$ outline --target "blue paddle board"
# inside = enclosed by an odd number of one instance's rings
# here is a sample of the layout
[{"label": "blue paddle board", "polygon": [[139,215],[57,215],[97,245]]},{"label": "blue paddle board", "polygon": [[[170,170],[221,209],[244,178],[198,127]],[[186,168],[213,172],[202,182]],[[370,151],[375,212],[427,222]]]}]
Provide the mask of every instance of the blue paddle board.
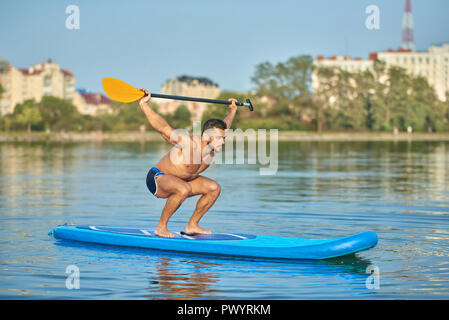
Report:
[{"label": "blue paddle board", "polygon": [[52,232],[55,238],[68,240],[107,245],[131,247],[215,255],[235,256],[276,259],[326,259],[345,255],[368,249],[376,246],[378,239],[376,233],[369,231],[341,238],[327,239],[310,239],[269,236],[261,236],[245,234],[225,233],[219,233],[208,235],[188,235],[181,233],[175,233],[175,238],[166,238],[155,236],[153,231],[147,229],[106,226],[69,226],[65,225],[56,227]]}]

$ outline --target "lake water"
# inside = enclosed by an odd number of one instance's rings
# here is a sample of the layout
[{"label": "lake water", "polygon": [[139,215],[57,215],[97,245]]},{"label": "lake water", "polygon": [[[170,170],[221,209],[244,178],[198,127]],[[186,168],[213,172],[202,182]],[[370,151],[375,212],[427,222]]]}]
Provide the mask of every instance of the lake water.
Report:
[{"label": "lake water", "polygon": [[[165,201],[151,195],[145,185],[146,172],[170,147],[166,143],[92,143],[48,144],[0,143],[0,298],[5,299],[433,299],[449,299],[449,142],[387,142],[279,142],[279,171],[273,176],[259,176],[259,165],[214,165],[203,174],[215,180],[222,186],[222,195],[201,222],[203,226],[214,231],[311,238],[339,237],[369,230],[375,231],[380,239],[377,247],[350,256],[323,261],[276,261],[218,257],[82,244],[55,239],[47,233],[59,224],[119,225],[154,228]],[[169,228],[173,231],[182,231],[199,197],[188,199],[170,221]],[[66,289],[66,268],[71,265],[78,267],[80,274],[80,289]],[[377,276],[378,287],[372,285],[373,276]]]}]

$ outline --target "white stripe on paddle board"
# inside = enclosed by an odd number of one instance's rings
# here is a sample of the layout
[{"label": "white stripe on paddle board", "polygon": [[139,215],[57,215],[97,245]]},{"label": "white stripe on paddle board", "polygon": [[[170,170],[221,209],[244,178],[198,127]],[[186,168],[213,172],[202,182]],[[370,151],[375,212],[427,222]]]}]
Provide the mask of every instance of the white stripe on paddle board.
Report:
[{"label": "white stripe on paddle board", "polygon": [[236,237],[243,239],[249,239],[246,237],[234,234],[228,233],[222,233],[220,234],[228,235]]},{"label": "white stripe on paddle board", "polygon": [[152,234],[145,230],[140,230],[142,233],[148,236],[152,236]]}]

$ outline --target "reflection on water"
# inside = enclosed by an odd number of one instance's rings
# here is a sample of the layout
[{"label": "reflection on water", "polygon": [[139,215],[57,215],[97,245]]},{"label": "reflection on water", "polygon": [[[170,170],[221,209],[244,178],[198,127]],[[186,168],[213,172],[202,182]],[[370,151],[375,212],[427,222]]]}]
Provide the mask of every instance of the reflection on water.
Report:
[{"label": "reflection on water", "polygon": [[[192,257],[185,259],[188,254],[180,254],[172,258],[157,256],[155,265],[156,279],[151,281],[150,294],[145,296],[152,299],[155,295],[153,290],[157,290],[159,296],[166,298],[177,299],[181,299],[208,298],[220,293],[217,284],[220,279],[219,270],[228,269],[230,264],[237,263],[233,268],[244,268],[246,273],[249,271],[269,275],[279,268],[283,269],[284,277],[294,277],[295,273],[299,273],[303,276],[309,275],[310,276],[326,278],[334,275],[366,279],[367,275],[366,270],[371,263],[367,259],[362,259],[354,255],[321,261],[310,261],[306,260],[300,261],[256,259],[246,258],[218,257],[212,262]],[[185,268],[179,269],[180,264],[187,266],[191,266],[187,273]]]},{"label": "reflection on water", "polygon": [[[275,176],[260,176],[258,165],[214,165],[204,173],[222,185],[222,194],[212,209],[202,220],[204,226],[218,232],[233,232],[309,238],[339,237],[372,229],[379,235],[379,245],[375,248],[355,255],[324,261],[271,261],[225,258],[75,244],[56,241],[46,233],[56,226],[67,222],[77,224],[103,224],[154,228],[165,202],[150,195],[145,186],[146,171],[169,150],[170,145],[162,143],[1,143],[0,151],[0,298],[48,298],[191,299],[226,298],[237,299],[408,298],[449,298],[449,292],[449,169],[448,142],[279,142],[279,170]],[[168,225],[174,231],[182,230],[199,198],[187,199]],[[76,292],[65,289],[65,267],[71,263],[80,267],[82,290]],[[370,264],[379,267],[381,289],[372,291],[366,288],[367,268]]]},{"label": "reflection on water", "polygon": [[[192,270],[188,273],[180,272],[178,269],[178,261],[170,258],[162,257],[158,257],[156,262],[155,269],[157,276],[157,280],[152,280],[152,285],[157,287],[160,297],[173,297],[177,299],[190,299],[204,297],[214,291],[210,287],[220,279],[218,275],[208,271],[212,266],[221,266],[217,263],[210,263],[202,261],[189,261],[184,260],[180,263],[187,263],[192,265]],[[153,294],[144,295],[149,298],[153,298]]]}]

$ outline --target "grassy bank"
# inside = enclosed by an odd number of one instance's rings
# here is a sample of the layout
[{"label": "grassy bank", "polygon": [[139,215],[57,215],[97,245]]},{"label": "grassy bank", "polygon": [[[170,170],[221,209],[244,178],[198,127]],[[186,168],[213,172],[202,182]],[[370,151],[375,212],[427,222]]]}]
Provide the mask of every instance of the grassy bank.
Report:
[{"label": "grassy bank", "polygon": [[293,131],[283,131],[279,133],[279,141],[406,141],[410,140],[423,141],[449,141],[449,133],[397,133],[399,134],[387,133],[369,132],[361,133],[335,132],[317,133]]},{"label": "grassy bank", "polygon": [[53,142],[94,142],[99,141],[122,142],[147,141],[164,141],[159,134],[155,132],[148,132],[144,133],[136,132],[103,133],[99,132],[87,132],[79,133],[71,132],[61,133],[51,132],[53,133],[35,132],[30,133],[24,132],[11,132],[7,133],[0,133],[0,142],[46,142],[44,141]]},{"label": "grassy bank", "polygon": [[[11,132],[7,133],[0,133],[0,142],[94,142],[98,141],[119,142],[163,141],[164,141],[158,133],[154,132],[144,132],[146,133],[134,132],[104,133],[95,132],[81,133],[67,132],[69,133],[54,133],[34,132],[30,133],[24,132]],[[410,141],[449,141],[449,133],[411,133],[413,134],[403,133],[396,134],[390,133],[346,133],[338,132],[316,133],[300,131],[279,131],[279,141]]]}]

